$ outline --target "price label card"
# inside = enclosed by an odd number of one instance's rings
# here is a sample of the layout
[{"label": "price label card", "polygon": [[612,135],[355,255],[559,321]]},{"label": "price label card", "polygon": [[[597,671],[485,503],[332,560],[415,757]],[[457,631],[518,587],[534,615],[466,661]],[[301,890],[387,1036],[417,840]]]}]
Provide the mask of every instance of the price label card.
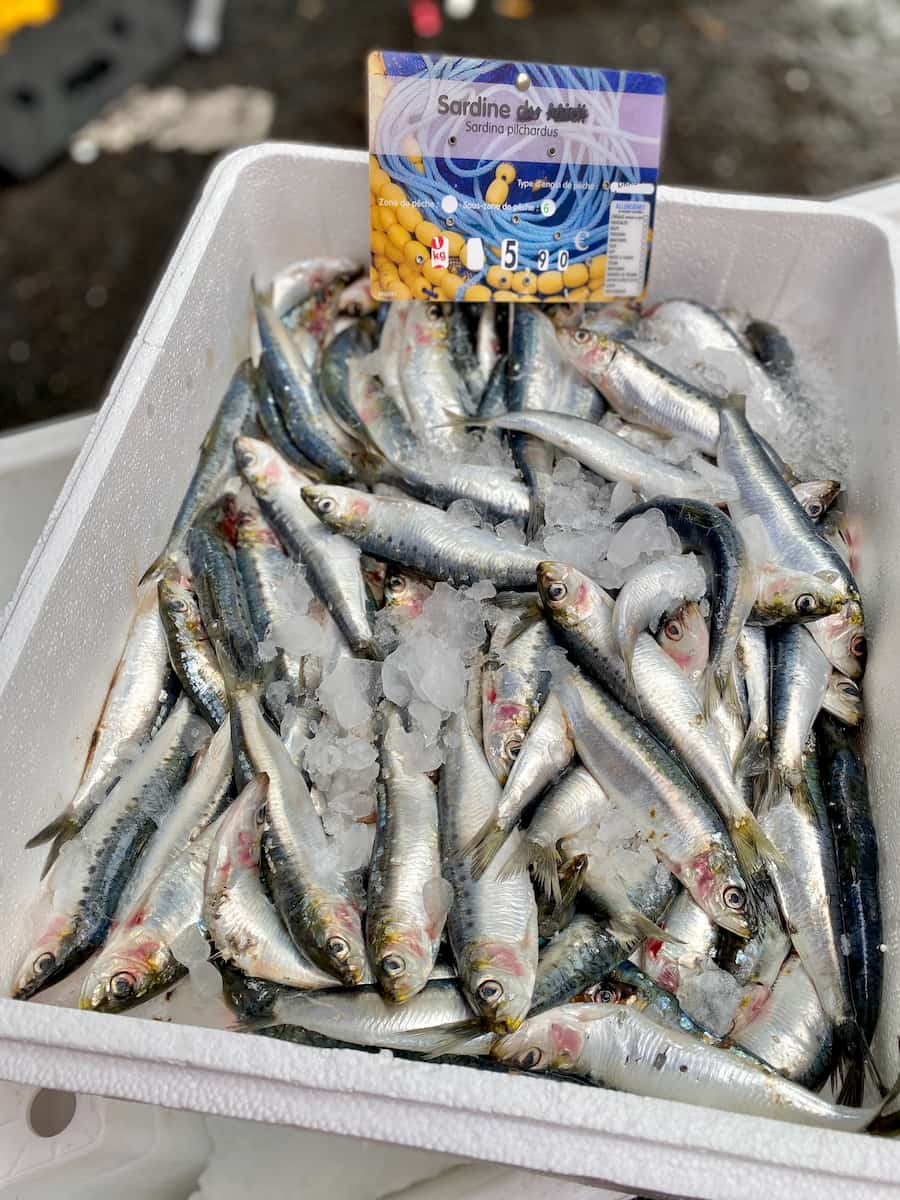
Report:
[{"label": "price label card", "polygon": [[369,119],[372,291],[377,300],[421,299],[483,301],[599,301],[642,296],[646,289],[665,113],[665,81],[659,74],[378,51],[369,55]]}]

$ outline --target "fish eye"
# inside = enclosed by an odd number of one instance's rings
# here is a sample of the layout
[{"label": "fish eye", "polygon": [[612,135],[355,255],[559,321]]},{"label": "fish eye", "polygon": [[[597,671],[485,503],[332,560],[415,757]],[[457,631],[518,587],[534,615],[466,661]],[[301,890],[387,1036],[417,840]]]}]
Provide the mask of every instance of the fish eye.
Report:
[{"label": "fish eye", "polygon": [[123,971],[112,976],[109,982],[108,989],[111,996],[116,999],[121,1000],[127,999],[134,995],[137,984],[137,980],[131,972]]},{"label": "fish eye", "polygon": [[56,966],[56,957],[51,951],[45,951],[36,958],[33,963],[33,970],[37,976],[42,976],[47,974]]},{"label": "fish eye", "polygon": [[497,1003],[502,997],[504,989],[498,981],[490,979],[482,982],[477,989],[476,993],[479,999],[486,1003],[491,1004]]},{"label": "fish eye", "polygon": [[849,640],[849,649],[851,654],[855,657],[861,659],[866,655],[866,640],[863,634],[856,634]]},{"label": "fish eye", "polygon": [[811,518],[816,519],[822,515],[823,509],[823,505],[817,501],[810,501],[807,505],[806,511]]},{"label": "fish eye", "polygon": [[516,731],[507,738],[504,748],[506,754],[509,758],[513,759],[517,758],[522,748],[524,741],[523,735],[520,732]]},{"label": "fish eye", "polygon": [[522,364],[517,360],[510,360],[508,367],[508,375],[513,378],[517,378],[522,372]]},{"label": "fish eye", "polygon": [[426,307],[426,314],[431,320],[436,320],[442,317],[443,313],[440,304],[436,303],[429,303]]},{"label": "fish eye", "polygon": [[847,680],[843,680],[838,685],[838,690],[843,694],[851,698],[856,699],[861,695],[859,689],[853,681]]},{"label": "fish eye", "polygon": [[591,338],[591,334],[589,330],[582,328],[580,328],[573,333],[573,340],[576,344],[583,345],[588,343]]},{"label": "fish eye", "polygon": [[594,996],[595,1002],[605,1004],[615,1003],[618,999],[618,993],[613,989],[609,987],[600,987],[595,991]]},{"label": "fish eye", "polygon": [[744,890],[741,888],[733,885],[729,885],[723,890],[722,897],[724,903],[726,907],[734,911],[741,911],[745,908],[746,898]]},{"label": "fish eye", "polygon": [[566,597],[567,593],[567,588],[564,582],[559,581],[555,581],[547,587],[547,596],[550,601],[558,603]]},{"label": "fish eye", "polygon": [[256,460],[255,454],[251,451],[244,449],[238,453],[237,458],[239,467],[244,468],[252,467]]},{"label": "fish eye", "polygon": [[171,601],[170,606],[171,610],[178,613],[184,613],[188,611],[189,607],[187,602],[182,599],[178,599]]},{"label": "fish eye", "polygon": [[802,614],[807,614],[813,611],[816,606],[816,601],[814,596],[810,593],[803,593],[798,596],[795,601],[795,607],[798,612]]},{"label": "fish eye", "polygon": [[665,624],[664,629],[664,634],[667,640],[675,642],[679,641],[683,638],[684,632],[683,624],[676,619],[672,619]]},{"label": "fish eye", "polygon": [[404,958],[398,954],[388,954],[383,957],[381,961],[381,967],[385,974],[389,976],[396,976],[402,974],[406,969],[406,964]]},{"label": "fish eye", "polygon": [[388,577],[385,581],[384,587],[386,591],[392,595],[399,595],[406,589],[407,581],[403,575],[399,574],[395,574]]},{"label": "fish eye", "polygon": [[317,499],[316,504],[316,510],[321,514],[326,515],[334,510],[335,506],[335,502],[333,498],[328,496],[322,496]]},{"label": "fish eye", "polygon": [[257,827],[261,827],[264,825],[266,816],[266,805],[265,802],[256,809],[255,816],[255,823]]},{"label": "fish eye", "polygon": [[540,1049],[536,1047],[529,1048],[517,1061],[520,1067],[525,1070],[529,1070],[533,1069],[540,1064],[542,1057],[542,1053]]},{"label": "fish eye", "polygon": [[344,938],[337,936],[332,936],[326,943],[325,949],[329,956],[339,962],[346,961],[350,955],[350,947],[348,942]]}]

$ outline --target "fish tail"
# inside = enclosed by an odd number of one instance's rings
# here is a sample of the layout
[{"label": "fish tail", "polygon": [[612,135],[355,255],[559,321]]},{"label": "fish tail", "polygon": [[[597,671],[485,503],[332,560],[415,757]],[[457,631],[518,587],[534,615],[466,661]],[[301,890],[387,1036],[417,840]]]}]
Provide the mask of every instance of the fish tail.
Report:
[{"label": "fish tail", "polygon": [[476,428],[485,428],[490,427],[494,419],[460,414],[444,408],[445,422],[432,426],[432,428],[453,428],[457,429]]},{"label": "fish tail", "polygon": [[557,904],[561,903],[561,891],[558,870],[558,854],[554,845],[550,845],[525,837],[503,865],[498,875],[499,880],[511,879],[531,869],[532,874],[543,892]]},{"label": "fish tail", "polygon": [[763,774],[768,770],[769,762],[769,744],[768,737],[757,723],[751,721],[734,761],[734,774],[737,779],[754,777]]},{"label": "fish tail", "polygon": [[615,939],[624,945],[639,940],[650,938],[662,941],[666,943],[680,943],[680,939],[676,938],[640,912],[634,911],[626,911],[617,914],[609,921],[609,931]]},{"label": "fish tail", "polygon": [[242,1018],[226,1027],[231,1031],[241,1033],[256,1033],[281,1023],[277,1018],[270,1014],[254,1017]]},{"label": "fish tail", "polygon": [[544,501],[532,492],[530,501],[529,512],[525,531],[526,541],[530,543],[535,540],[540,530],[545,525],[545,510]]},{"label": "fish tail", "polygon": [[490,817],[463,848],[461,853],[461,857],[471,857],[471,871],[474,878],[479,879],[485,872],[506,840],[509,832],[498,824],[495,817]]},{"label": "fish tail", "polygon": [[837,1095],[838,1103],[858,1108],[862,1103],[865,1089],[866,1073],[870,1072],[881,1094],[885,1094],[885,1089],[865,1038],[855,1019],[851,1018],[839,1024],[834,1030],[834,1060],[832,1070],[832,1082],[840,1082],[840,1088]]},{"label": "fish tail", "polygon": [[26,849],[31,849],[51,841],[55,841],[61,837],[63,841],[67,840],[77,832],[78,827],[68,807],[25,842]]},{"label": "fish tail", "polygon": [[482,1038],[485,1032],[480,1020],[474,1019],[449,1024],[441,1028],[443,1035],[423,1057],[428,1060],[446,1056],[475,1053],[471,1045]]},{"label": "fish tail", "polygon": [[140,588],[152,578],[156,578],[160,576],[170,567],[174,565],[176,560],[168,546],[148,567],[140,578],[138,585]]},{"label": "fish tail", "polygon": [[741,869],[748,878],[758,873],[763,862],[768,862],[781,866],[785,865],[784,855],[770,840],[755,817],[748,810],[730,821],[729,830]]},{"label": "fish tail", "polygon": [[255,275],[251,275],[250,281],[251,295],[255,306],[273,304],[274,288],[272,283],[261,289],[257,283]]},{"label": "fish tail", "polygon": [[520,637],[543,619],[543,612],[537,604],[524,606],[521,614],[510,627],[503,643],[503,648],[507,648]]}]

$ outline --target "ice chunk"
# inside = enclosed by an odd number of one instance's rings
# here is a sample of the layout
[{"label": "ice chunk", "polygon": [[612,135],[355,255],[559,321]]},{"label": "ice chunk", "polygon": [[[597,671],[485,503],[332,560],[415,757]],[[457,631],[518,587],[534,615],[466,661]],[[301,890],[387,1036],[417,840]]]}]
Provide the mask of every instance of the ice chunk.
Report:
[{"label": "ice chunk", "polygon": [[270,638],[261,639],[257,644],[257,650],[259,658],[262,662],[268,662],[274,660],[278,651],[276,643]]},{"label": "ice chunk", "polygon": [[208,961],[210,952],[210,947],[198,924],[194,923],[181,930],[172,940],[170,946],[171,951],[175,959],[190,970],[195,966]]},{"label": "ice chunk", "polygon": [[183,742],[189,753],[194,754],[208,744],[212,736],[212,731],[208,722],[199,717],[192,717],[186,723],[183,735]]},{"label": "ice chunk", "polygon": [[555,484],[564,485],[576,483],[581,474],[581,465],[576,459],[564,456],[556,460],[552,478]]},{"label": "ice chunk", "polygon": [[614,486],[608,510],[610,519],[614,521],[625,511],[636,503],[636,496],[629,484],[624,481],[619,481]]},{"label": "ice chunk", "polygon": [[523,530],[519,523],[511,519],[507,519],[495,527],[497,535],[503,540],[514,543],[521,544],[525,544],[525,535]]},{"label": "ice chunk", "polygon": [[356,871],[367,865],[371,857],[375,828],[374,824],[364,824],[352,821],[335,838],[335,846],[338,870],[347,873]]},{"label": "ice chunk", "polygon": [[138,741],[131,739],[125,739],[119,743],[117,750],[118,757],[124,762],[132,762],[139,758],[143,749],[142,745]]},{"label": "ice chunk", "polygon": [[692,1019],[718,1037],[724,1036],[731,1028],[742,993],[741,985],[728,973],[711,962],[707,962],[695,973],[689,974],[683,981],[679,989],[678,997],[682,1007]]},{"label": "ice chunk", "polygon": [[672,532],[667,525],[664,515],[657,509],[651,509],[629,519],[616,531],[611,540],[607,552],[607,561],[611,566],[626,567],[636,564],[643,554],[649,559],[672,553]]},{"label": "ice chunk", "polygon": [[738,499],[738,490],[733,476],[712,463],[701,454],[696,453],[691,456],[690,465],[694,472],[709,483],[719,499],[727,501]]},{"label": "ice chunk", "polygon": [[750,514],[735,523],[742,537],[750,557],[755,564],[767,563],[772,560],[774,556],[767,530],[761,517],[757,514]]},{"label": "ice chunk", "polygon": [[318,688],[317,699],[322,708],[345,730],[355,729],[362,725],[370,718],[380,675],[380,664],[373,662],[346,657],[339,660]]},{"label": "ice chunk", "polygon": [[436,876],[425,884],[423,888],[423,900],[425,911],[434,927],[440,928],[450,908],[454,897],[453,888],[447,880],[440,876]]},{"label": "ice chunk", "polygon": [[409,714],[414,726],[421,731],[428,742],[432,742],[437,739],[442,722],[442,712],[439,708],[425,701],[413,700],[409,705]]},{"label": "ice chunk", "polygon": [[483,614],[478,600],[446,583],[438,582],[424,603],[422,615],[427,629],[439,637],[447,647],[464,651],[475,649],[483,642],[485,634]]},{"label": "ice chunk", "polygon": [[600,569],[612,537],[611,530],[601,528],[590,532],[564,532],[545,534],[544,546],[547,556],[554,560],[567,563],[592,576]]},{"label": "ice chunk", "polygon": [[453,501],[447,508],[447,513],[460,523],[469,526],[480,526],[482,522],[480,513],[474,504],[468,499],[463,498]]},{"label": "ice chunk", "polygon": [[189,985],[192,992],[198,1001],[206,1003],[221,995],[223,983],[221,974],[213,964],[208,962],[198,962],[191,965],[189,969]]},{"label": "ice chunk", "polygon": [[496,594],[496,589],[493,583],[489,580],[480,580],[464,589],[466,595],[470,598],[476,600],[487,600],[493,598]]}]

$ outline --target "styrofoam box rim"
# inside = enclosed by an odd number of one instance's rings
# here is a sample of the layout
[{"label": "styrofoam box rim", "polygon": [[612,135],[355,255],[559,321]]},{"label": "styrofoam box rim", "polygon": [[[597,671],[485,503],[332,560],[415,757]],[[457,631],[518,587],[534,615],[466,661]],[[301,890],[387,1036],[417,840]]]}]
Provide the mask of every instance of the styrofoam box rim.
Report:
[{"label": "styrofoam box rim", "polygon": [[[404,1061],[352,1051],[311,1049],[222,1031],[114,1017],[0,999],[0,1077],[42,1086],[60,1087],[251,1119],[291,1124],[470,1156],[630,1188],[697,1197],[756,1196],[764,1189],[793,1197],[877,1196],[900,1185],[900,1148],[889,1141],[790,1125],[530,1077],[479,1072],[470,1068]],[[0,700],[10,679],[17,657],[34,629],[51,582],[70,549],[152,364],[182,303],[201,254],[243,172],[265,158],[279,159],[308,172],[325,162],[363,163],[362,152],[270,143],[236,152],[215,167],[26,569],[8,613],[0,645]],[[865,215],[838,214],[826,203],[660,189],[660,202],[733,212],[830,214],[835,220],[862,221],[880,231],[896,280],[898,256],[890,247],[891,225]]]}]

